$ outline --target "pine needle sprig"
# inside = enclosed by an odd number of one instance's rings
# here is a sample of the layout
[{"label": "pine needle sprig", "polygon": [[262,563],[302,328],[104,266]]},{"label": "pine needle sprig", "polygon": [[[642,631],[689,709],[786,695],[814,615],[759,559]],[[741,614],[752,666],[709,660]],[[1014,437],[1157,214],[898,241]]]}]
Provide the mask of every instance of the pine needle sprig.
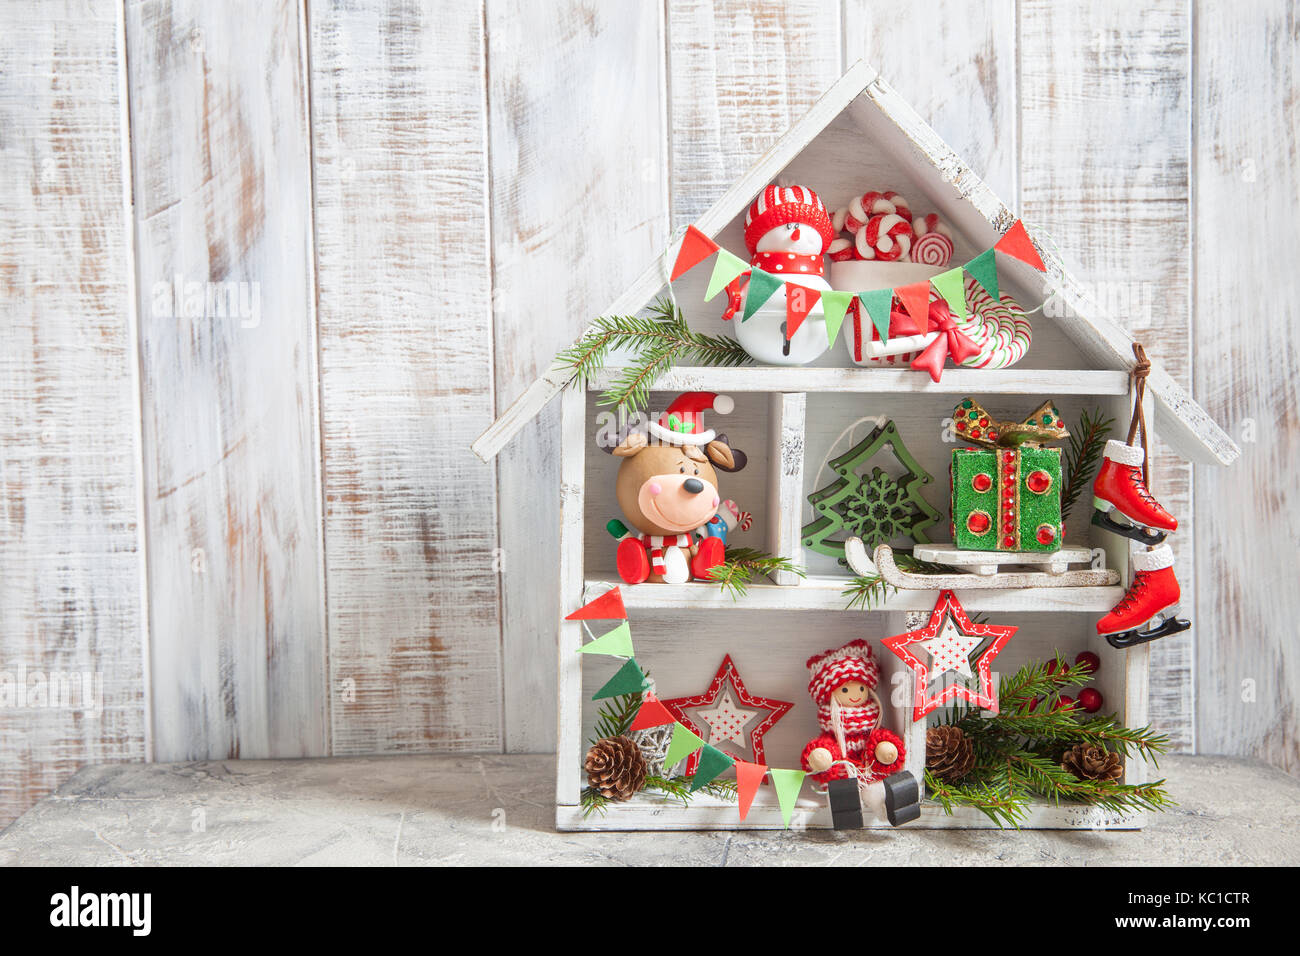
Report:
[{"label": "pine needle sprig", "polygon": [[724,563],[711,569],[710,577],[719,583],[722,591],[731,595],[734,601],[744,596],[756,575],[769,575],[783,570],[802,578],[806,577],[806,571],[788,558],[774,556],[761,550],[750,548],[735,548],[727,550]]},{"label": "pine needle sprig", "polygon": [[1076,708],[1058,707],[1063,691],[1088,683],[1094,675],[1086,662],[1066,666],[1059,654],[1053,662],[1032,662],[1000,682],[998,714],[987,714],[970,705],[953,708],[946,722],[960,728],[973,745],[977,763],[960,781],[946,782],[925,774],[929,796],[951,814],[955,806],[966,806],[980,811],[1000,826],[1020,827],[1036,798],[1053,804],[1072,803],[1096,806],[1113,813],[1163,810],[1173,805],[1161,781],[1129,785],[1111,780],[1081,780],[1061,765],[1062,754],[1076,744],[1091,744],[1116,752],[1126,759],[1142,759],[1156,764],[1156,756],[1168,752],[1169,738],[1148,727],[1126,728],[1115,715],[1089,715]]},{"label": "pine needle sprig", "polygon": [[1100,409],[1086,410],[1081,411],[1078,425],[1072,431],[1063,455],[1063,470],[1065,477],[1061,497],[1061,516],[1063,521],[1067,518],[1072,507],[1084,489],[1090,485],[1103,452],[1105,443],[1115,423],[1114,418],[1104,418]]},{"label": "pine needle sprig", "polygon": [[558,353],[556,360],[561,367],[573,370],[571,386],[585,388],[594,376],[604,369],[610,355],[619,349],[633,353],[630,363],[621,370],[609,389],[601,394],[600,405],[613,405],[618,410],[631,411],[646,407],[653,383],[675,364],[723,367],[731,367],[752,363],[752,358],[735,339],[721,335],[712,335],[691,330],[679,308],[669,299],[660,297],[645,316],[630,315],[599,317],[574,345]]},{"label": "pine needle sprig", "polygon": [[713,780],[693,792],[689,789],[693,780],[692,776],[678,775],[673,777],[655,776],[647,777],[645,788],[664,794],[665,798],[677,801],[684,806],[688,805],[692,797],[700,793],[722,799],[736,800],[737,786],[736,781]]},{"label": "pine needle sprig", "polygon": [[[896,593],[897,588],[885,581],[881,574],[855,576],[840,594],[848,600],[845,610],[871,610],[885,603],[891,593]],[[905,552],[895,552],[895,561],[900,570],[913,573],[932,574],[951,573],[951,570],[935,563],[922,561]]]},{"label": "pine needle sprig", "polygon": [[642,693],[632,693],[607,699],[599,706],[594,728],[596,736],[589,740],[589,747],[600,740],[626,735],[641,706],[643,698]]}]

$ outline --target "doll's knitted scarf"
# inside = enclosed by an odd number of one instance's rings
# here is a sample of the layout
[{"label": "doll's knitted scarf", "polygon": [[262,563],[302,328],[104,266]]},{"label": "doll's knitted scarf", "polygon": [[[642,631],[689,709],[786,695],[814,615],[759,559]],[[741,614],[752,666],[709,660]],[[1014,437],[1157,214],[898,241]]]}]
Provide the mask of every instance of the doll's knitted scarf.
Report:
[{"label": "doll's knitted scarf", "polygon": [[879,723],[881,710],[877,696],[872,692],[869,699],[862,707],[842,708],[833,700],[818,707],[819,724],[823,730],[835,736],[845,757],[855,759],[861,754],[866,745],[867,738]]}]

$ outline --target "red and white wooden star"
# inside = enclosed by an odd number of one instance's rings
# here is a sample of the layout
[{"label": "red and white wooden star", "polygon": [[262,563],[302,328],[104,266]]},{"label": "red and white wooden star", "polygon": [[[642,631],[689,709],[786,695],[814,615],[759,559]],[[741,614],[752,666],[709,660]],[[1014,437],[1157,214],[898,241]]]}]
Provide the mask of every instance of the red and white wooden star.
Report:
[{"label": "red and white wooden star", "polygon": [[[979,707],[998,712],[998,701],[992,685],[991,663],[1016,631],[1017,627],[972,623],[951,590],[940,591],[937,602],[927,623],[919,629],[883,639],[882,643],[911,668],[915,677],[913,720],[918,721],[937,708],[959,697]],[[930,686],[950,672],[959,676],[970,673],[969,655],[990,637],[994,638],[980,654],[975,666],[978,688],[972,688],[961,680],[953,680],[935,694],[931,694]]]},{"label": "red and white wooden star", "polygon": [[[702,739],[736,759],[757,764],[766,764],[762,736],[793,707],[793,703],[756,696],[748,692],[731,658],[726,655],[708,689],[700,695],[661,700],[662,704],[677,720]],[[689,776],[695,773],[699,760],[699,751],[688,757],[685,773]]]}]

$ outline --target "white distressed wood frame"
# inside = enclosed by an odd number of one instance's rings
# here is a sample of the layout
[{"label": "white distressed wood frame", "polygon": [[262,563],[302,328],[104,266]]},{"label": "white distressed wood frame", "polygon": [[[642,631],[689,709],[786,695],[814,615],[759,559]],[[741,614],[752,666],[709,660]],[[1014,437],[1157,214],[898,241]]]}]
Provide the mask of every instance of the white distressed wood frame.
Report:
[{"label": "white distressed wood frame", "polygon": [[[770,441],[768,506],[774,508],[768,523],[768,554],[788,558],[795,567],[802,567],[801,528],[804,475],[804,446],[806,395],[801,392],[778,392],[771,395]],[[800,575],[789,571],[777,571],[772,577],[776,585],[789,586],[800,584]]]},{"label": "white distressed wood frame", "polygon": [[[584,818],[580,805],[582,745],[591,728],[583,726],[582,635],[578,624],[567,621],[560,626],[559,743],[557,758],[557,827],[563,830],[777,829],[783,826],[779,809],[762,790],[745,821],[739,821],[734,803],[698,796],[686,808],[645,793]],[[920,626],[934,606],[934,591],[897,591],[871,610],[845,611],[848,574],[752,585],[742,603],[708,583],[620,586],[630,613],[651,612],[661,618],[705,613],[716,618],[723,632],[729,615],[756,611],[794,613],[836,612],[837,622],[825,643],[846,640],[871,620],[883,621],[889,634]],[[1062,652],[1070,662],[1078,649],[1095,649],[1104,662],[1093,684],[1129,727],[1149,724],[1148,691],[1151,644],[1117,652],[1091,631],[1092,622],[1121,600],[1124,584],[1105,587],[1054,587],[1023,590],[958,590],[958,595],[968,613],[1067,615],[1061,639],[1074,635]],[[561,536],[561,599],[567,612],[621,582],[595,576],[576,586],[582,567],[586,498],[583,489],[586,405],[577,390],[568,389],[562,399],[563,526]],[[768,459],[768,507],[783,509],[769,528],[769,547],[781,548],[791,532],[797,547],[798,524],[787,519],[802,514],[804,442],[799,440],[808,428],[807,393],[770,393],[772,455]],[[906,768],[920,777],[924,770],[925,722],[911,722],[913,676],[893,654],[881,653],[881,691],[887,725],[900,730],[907,747]],[[1109,813],[1093,807],[1037,801],[1023,823],[1024,828],[1136,829],[1147,823],[1147,813]],[[959,807],[951,816],[928,802],[914,828],[985,828],[995,825],[979,811]],[[700,376],[697,389],[724,391],[710,373],[727,380],[727,389],[740,392],[768,380],[765,369],[692,370]],[[1131,386],[1110,376],[1094,380],[1107,385],[1107,393],[1093,396],[1107,415],[1125,424],[1132,406]],[[824,799],[811,792],[807,783],[795,809],[794,828],[826,828],[832,824]],[[1127,581],[1129,540],[1098,532],[1090,537],[1103,552],[1105,564]],[[1001,380],[1011,393],[1039,401],[1042,382],[1033,377],[1019,382],[1009,377]],[[1125,783],[1138,783],[1149,779],[1144,761],[1132,759],[1125,762]],[[800,476],[797,484],[782,473],[797,446]],[[1090,514],[1090,501],[1081,496],[1071,522],[1084,522]],[[661,677],[670,662],[645,657],[641,665]],[[1153,396],[1148,392],[1146,404],[1151,442],[1155,441]],[[1057,384],[1073,379],[1074,371],[1056,371]],[[786,436],[798,421],[800,436]],[[875,393],[860,389],[864,402]],[[864,385],[877,381],[874,377],[856,380]],[[878,829],[888,826],[878,821],[867,826]]]}]

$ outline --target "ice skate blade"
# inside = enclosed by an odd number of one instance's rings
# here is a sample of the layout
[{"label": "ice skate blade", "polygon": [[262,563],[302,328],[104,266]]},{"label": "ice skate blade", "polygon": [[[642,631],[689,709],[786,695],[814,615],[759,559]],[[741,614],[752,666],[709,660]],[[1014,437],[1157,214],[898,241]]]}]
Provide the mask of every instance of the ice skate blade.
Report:
[{"label": "ice skate blade", "polygon": [[1150,546],[1158,545],[1164,541],[1168,533],[1164,531],[1155,531],[1131,524],[1126,524],[1118,522],[1107,513],[1096,509],[1091,520],[1091,524],[1108,531],[1131,539],[1140,543]]},{"label": "ice skate blade", "polygon": [[1187,630],[1191,627],[1191,621],[1171,616],[1162,620],[1157,626],[1141,631],[1135,629],[1104,636],[1107,643],[1115,649],[1125,649],[1143,644]]}]

